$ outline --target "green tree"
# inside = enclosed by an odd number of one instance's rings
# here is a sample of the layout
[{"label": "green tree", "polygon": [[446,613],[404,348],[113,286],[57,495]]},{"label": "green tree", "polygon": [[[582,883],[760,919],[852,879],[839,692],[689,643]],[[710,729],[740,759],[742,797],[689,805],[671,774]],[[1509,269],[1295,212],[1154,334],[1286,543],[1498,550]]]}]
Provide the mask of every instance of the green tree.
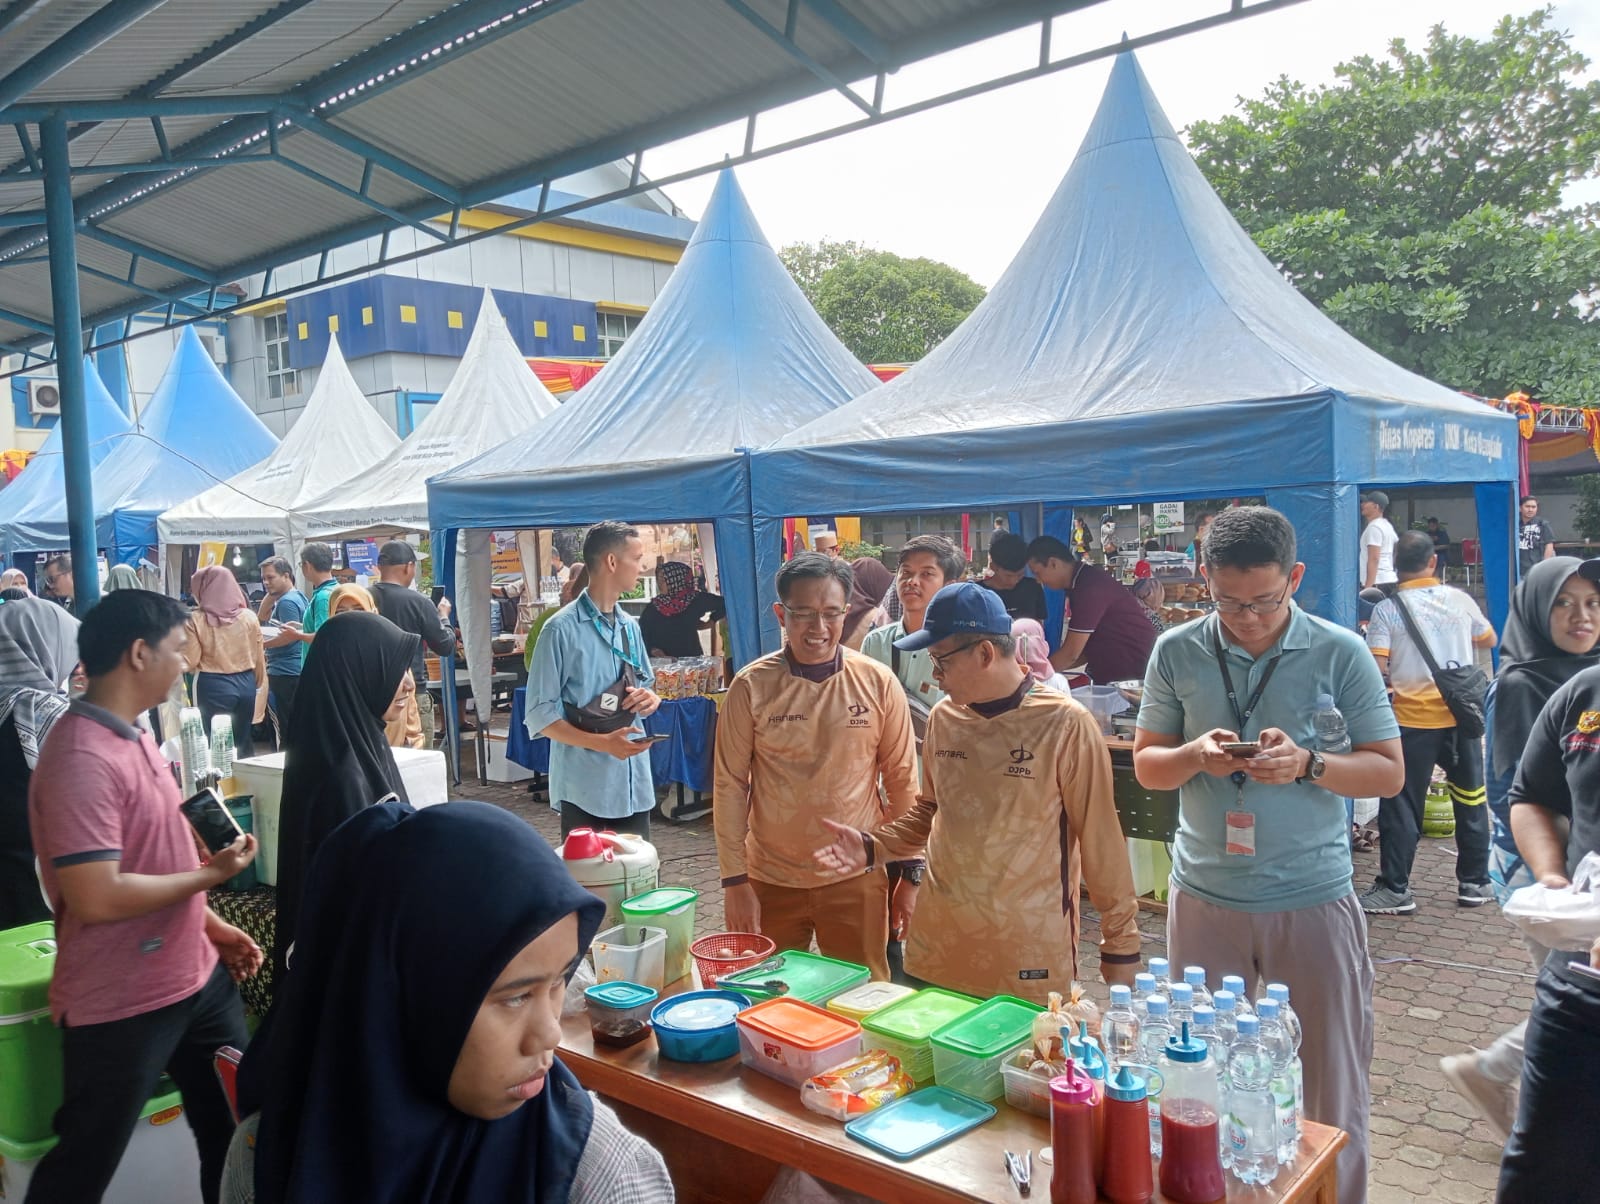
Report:
[{"label": "green tree", "polygon": [[982,299],[986,291],[958,269],[926,258],[910,259],[855,243],[825,241],[815,244],[792,244],[778,254],[824,321],[857,357],[866,363],[917,361],[947,336]]},{"label": "green tree", "polygon": [[1194,124],[1186,133],[1199,165],[1240,222],[1293,283],[1349,331],[1392,360],[1443,383],[1493,397],[1522,389],[1541,401],[1600,405],[1600,205],[1562,206],[1564,187],[1600,173],[1600,81],[1579,82],[1588,64],[1544,9],[1522,17],[1505,16],[1486,41],[1456,36],[1435,25],[1422,51],[1394,39],[1385,58],[1361,57],[1336,67],[1336,83],[1312,89],[1282,76],[1257,99],[1241,99],[1236,114]]}]

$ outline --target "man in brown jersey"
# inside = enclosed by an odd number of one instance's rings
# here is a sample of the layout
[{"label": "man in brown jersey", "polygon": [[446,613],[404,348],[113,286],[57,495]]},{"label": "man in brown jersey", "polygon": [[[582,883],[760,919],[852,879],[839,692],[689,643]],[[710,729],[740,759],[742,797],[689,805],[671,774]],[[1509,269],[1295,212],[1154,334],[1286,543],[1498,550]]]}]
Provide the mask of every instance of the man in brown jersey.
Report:
[{"label": "man in brown jersey", "polygon": [[782,949],[809,950],[813,935],[822,954],[868,966],[876,979],[887,979],[888,885],[881,867],[860,866],[845,874],[823,870],[811,852],[829,839],[828,820],[865,828],[909,811],[915,796],[915,753],[910,717],[903,691],[890,669],[840,645],[851,586],[851,570],[845,561],[815,552],[798,554],[778,573],[776,613],[787,637],[785,649],[748,664],[732,681],[719,718],[715,757],[714,820],[728,931],[763,932]]}]

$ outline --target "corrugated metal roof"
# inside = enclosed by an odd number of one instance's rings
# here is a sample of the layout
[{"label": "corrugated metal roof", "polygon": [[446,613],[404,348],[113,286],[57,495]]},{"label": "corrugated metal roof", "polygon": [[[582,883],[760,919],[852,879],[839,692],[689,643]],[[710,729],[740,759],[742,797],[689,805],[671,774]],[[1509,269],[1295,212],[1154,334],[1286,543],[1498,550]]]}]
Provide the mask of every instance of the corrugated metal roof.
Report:
[{"label": "corrugated metal roof", "polygon": [[[71,121],[74,166],[143,164],[162,158],[157,132],[140,105],[160,80],[157,99],[277,96],[291,108],[312,109],[324,122],[423,174],[416,180],[375,165],[302,121],[279,129],[280,152],[351,190],[366,184],[373,201],[419,218],[493,198],[829,88],[810,67],[857,80],[877,74],[869,50],[895,65],[1102,0],[802,0],[791,47],[781,45],[738,11],[744,7],[778,31],[785,27],[786,0],[167,0],[74,58],[0,113],[0,214],[43,210],[42,183],[30,174],[12,123],[20,118],[37,148],[42,104],[61,105]],[[202,289],[396,224],[370,207],[279,163],[250,163],[165,174],[75,175],[80,218],[147,247],[135,278],[157,292],[186,283],[180,262],[205,268]],[[8,27],[0,6],[0,83],[90,19],[106,22],[137,0],[56,0]],[[160,118],[172,155],[269,154],[264,116],[187,113]],[[0,227],[0,309],[49,323],[51,308],[45,265],[14,262],[40,253],[41,227]],[[102,319],[149,303],[139,290],[84,276],[84,317]],[[114,274],[127,272],[130,257],[79,236],[81,263]],[[37,332],[0,314],[0,344],[37,342]],[[72,116],[74,104],[125,100],[119,108]]]}]

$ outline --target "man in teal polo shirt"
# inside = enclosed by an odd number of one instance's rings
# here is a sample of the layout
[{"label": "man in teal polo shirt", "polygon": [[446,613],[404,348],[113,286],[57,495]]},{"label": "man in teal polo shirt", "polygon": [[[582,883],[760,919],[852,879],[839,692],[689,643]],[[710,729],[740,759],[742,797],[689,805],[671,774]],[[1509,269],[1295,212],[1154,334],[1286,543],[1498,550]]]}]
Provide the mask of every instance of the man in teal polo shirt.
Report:
[{"label": "man in teal polo shirt", "polygon": [[286,623],[284,628],[294,631],[302,642],[310,643],[321,625],[327,621],[330,596],[338,584],[332,573],[333,563],[332,551],[326,543],[314,542],[305,544],[301,551],[301,575],[305,584],[308,600],[302,623]]},{"label": "man in teal polo shirt", "polygon": [[[1180,802],[1167,930],[1170,957],[1177,964],[1203,965],[1212,979],[1238,973],[1249,983],[1284,982],[1303,1024],[1305,1118],[1345,1130],[1350,1138],[1338,1165],[1340,1204],[1358,1204],[1366,1198],[1370,1061],[1373,1043],[1373,971],[1367,950],[1365,919],[1354,892],[1344,797],[1388,796],[1399,789],[1405,777],[1399,730],[1375,665],[1358,635],[1300,611],[1291,599],[1303,576],[1293,528],[1282,514],[1262,506],[1226,510],[1214,519],[1203,543],[1204,569],[1218,613],[1170,630],[1159,638],[1146,672],[1134,752],[1138,780],[1148,789],[1179,790]],[[1345,718],[1352,747],[1340,753],[1318,749],[1313,717],[1321,694],[1331,695]],[[1230,755],[1224,743],[1259,741],[1254,755]]]}]

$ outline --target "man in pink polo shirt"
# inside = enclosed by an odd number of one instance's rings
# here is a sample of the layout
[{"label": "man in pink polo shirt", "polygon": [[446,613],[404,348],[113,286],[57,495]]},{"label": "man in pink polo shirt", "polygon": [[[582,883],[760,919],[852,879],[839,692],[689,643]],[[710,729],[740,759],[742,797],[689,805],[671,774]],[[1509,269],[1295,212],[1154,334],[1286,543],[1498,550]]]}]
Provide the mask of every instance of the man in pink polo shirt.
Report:
[{"label": "man in pink polo shirt", "polygon": [[34,1204],[98,1202],[113,1176],[141,1111],[164,1069],[178,1085],[201,1156],[201,1197],[214,1204],[233,1126],[225,1097],[213,1073],[212,1056],[221,1045],[243,1047],[247,1039],[241,1001],[231,980],[255,974],[263,955],[250,936],[220,920],[206,905],[205,891],[230,879],[254,860],[257,842],[247,835],[202,866],[195,839],[179,810],[181,794],[151,738],[137,727],[140,715],[161,702],[184,669],[185,609],[157,592],[127,590],[110,593],[85,616],[79,632],[79,653],[89,682],[87,691],[52,728],[30,784],[29,816],[43,883],[55,916],[58,954],[49,996],[52,1016],[63,1031],[64,1101],[53,1122],[59,1143],[40,1163],[26,1199]]}]

